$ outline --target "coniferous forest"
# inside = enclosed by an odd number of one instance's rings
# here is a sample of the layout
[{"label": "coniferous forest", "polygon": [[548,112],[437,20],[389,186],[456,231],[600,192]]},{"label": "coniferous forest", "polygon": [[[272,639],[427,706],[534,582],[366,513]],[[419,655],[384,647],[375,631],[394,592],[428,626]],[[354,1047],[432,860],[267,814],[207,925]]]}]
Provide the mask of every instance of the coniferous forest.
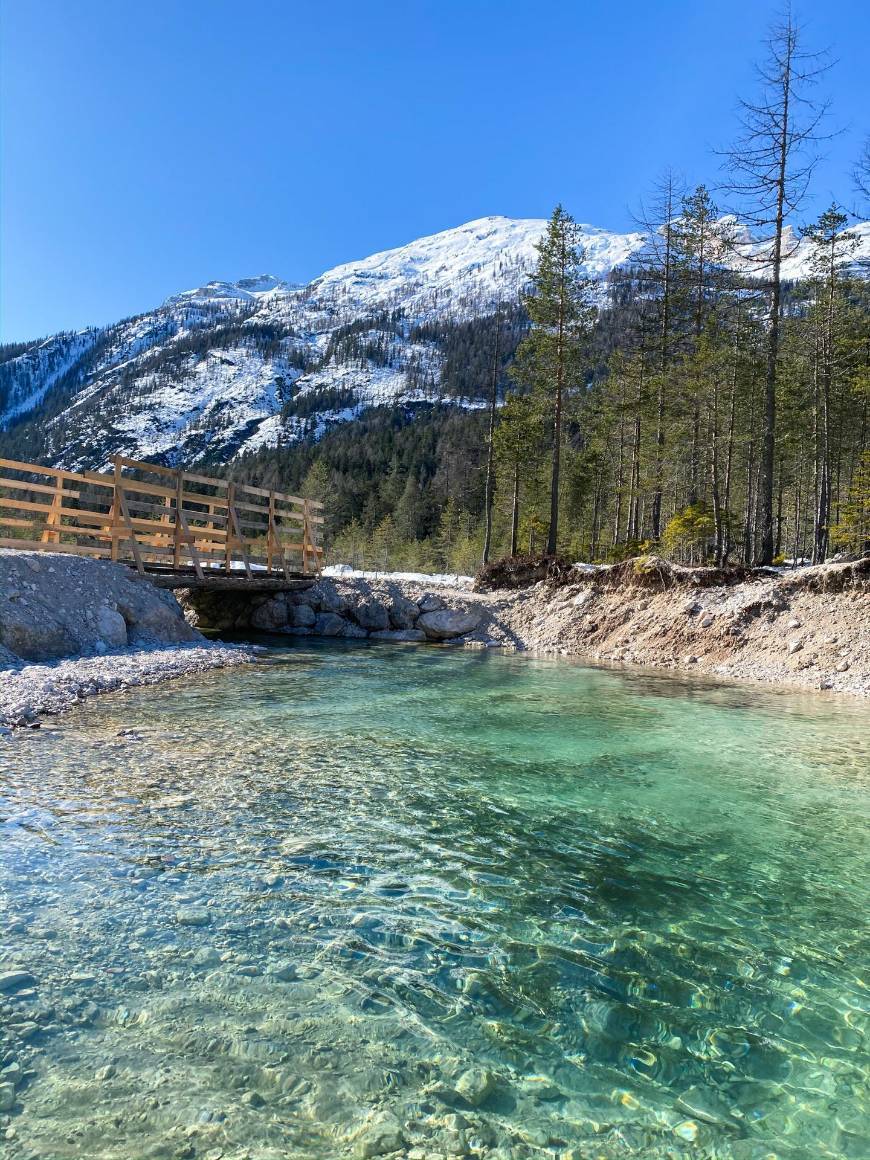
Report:
[{"label": "coniferous forest", "polygon": [[[568,212],[557,206],[539,249],[538,269],[520,310],[509,304],[464,326],[445,372],[457,395],[480,400],[479,410],[459,410],[445,403],[368,410],[352,427],[335,428],[322,439],[260,452],[235,461],[231,472],[268,483],[279,480],[330,500],[327,542],[333,559],[367,567],[473,571],[484,561],[507,553],[544,551],[592,561],[613,561],[652,550],[686,563],[822,561],[839,552],[858,553],[870,547],[870,282],[851,260],[856,243],[849,221],[869,212],[867,155],[856,163],[853,186],[810,223],[802,217],[830,116],[815,94],[826,73],[826,58],[807,49],[803,31],[788,18],[773,29],[759,65],[759,90],[742,103],[735,142],[721,159],[727,178],[717,190],[687,185],[669,171],[648,195],[641,220],[652,241],[633,264],[611,274],[605,293],[582,276],[583,234]],[[813,247],[810,277],[789,281],[788,261],[800,233]]]}]

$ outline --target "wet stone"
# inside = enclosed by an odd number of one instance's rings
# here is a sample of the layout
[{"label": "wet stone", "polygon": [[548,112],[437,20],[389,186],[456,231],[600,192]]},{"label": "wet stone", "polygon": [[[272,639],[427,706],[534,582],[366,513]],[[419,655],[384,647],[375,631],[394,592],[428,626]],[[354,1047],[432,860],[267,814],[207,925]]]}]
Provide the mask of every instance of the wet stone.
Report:
[{"label": "wet stone", "polygon": [[706,1089],[696,1085],[686,1090],[676,1101],[675,1107],[695,1118],[720,1127],[733,1127],[734,1123],[729,1107],[718,1093],[711,1089]]},{"label": "wet stone", "polygon": [[381,1113],[362,1129],[354,1144],[354,1157],[358,1160],[367,1160],[399,1150],[404,1144],[404,1136],[401,1124],[396,1117],[388,1113]]},{"label": "wet stone", "polygon": [[179,925],[188,926],[205,926],[210,924],[211,920],[211,916],[209,912],[206,908],[192,906],[180,909],[176,913],[176,921]]},{"label": "wet stone", "polygon": [[494,1076],[490,1071],[480,1068],[471,1068],[461,1074],[455,1085],[457,1094],[471,1106],[476,1107],[483,1103],[494,1091],[496,1087],[496,1081]]},{"label": "wet stone", "polygon": [[22,988],[35,986],[37,982],[36,978],[29,972],[25,970],[7,970],[0,973],[0,993],[12,993],[21,990]]}]

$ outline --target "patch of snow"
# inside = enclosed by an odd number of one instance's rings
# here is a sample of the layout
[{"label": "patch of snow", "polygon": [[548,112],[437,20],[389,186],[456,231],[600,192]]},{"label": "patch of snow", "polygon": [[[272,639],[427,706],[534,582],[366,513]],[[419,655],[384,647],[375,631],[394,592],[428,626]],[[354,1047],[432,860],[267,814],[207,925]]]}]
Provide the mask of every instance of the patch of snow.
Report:
[{"label": "patch of snow", "polygon": [[347,564],[337,564],[325,567],[322,571],[323,576],[341,579],[391,580],[467,590],[472,588],[475,577],[458,574],[428,574],[413,572],[394,572],[359,570]]}]

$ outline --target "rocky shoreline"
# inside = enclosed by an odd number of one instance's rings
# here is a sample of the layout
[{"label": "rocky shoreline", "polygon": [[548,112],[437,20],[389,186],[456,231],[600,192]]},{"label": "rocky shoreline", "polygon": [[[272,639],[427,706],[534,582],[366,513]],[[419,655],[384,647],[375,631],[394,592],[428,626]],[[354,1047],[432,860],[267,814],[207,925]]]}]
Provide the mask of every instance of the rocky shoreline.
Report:
[{"label": "rocky shoreline", "polygon": [[765,572],[735,581],[702,569],[679,569],[662,561],[634,562],[612,568],[582,566],[518,589],[474,593],[423,579],[324,577],[303,590],[254,594],[235,591],[182,592],[181,601],[120,565],[63,555],[0,551],[0,731],[35,723],[41,714],[57,713],[88,696],[254,661],[253,649],[207,641],[198,628],[485,649],[496,648],[703,674],[715,678],[870,697],[870,561],[830,565],[784,574]]},{"label": "rocky shoreline", "polygon": [[544,579],[518,590],[468,592],[393,578],[324,578],[306,591],[249,597],[194,593],[183,599],[192,620],[220,630],[259,631],[294,635],[427,643],[479,648],[498,648],[697,673],[717,678],[870,697],[870,561],[829,565],[782,573],[766,569],[744,576],[703,569],[684,569],[653,557],[613,567],[576,566],[554,579]]},{"label": "rocky shoreline", "polygon": [[0,737],[14,728],[37,724],[40,715],[57,713],[92,695],[164,681],[217,668],[249,663],[256,655],[249,649],[210,642],[187,621],[176,599],[122,565],[62,554],[1,550],[0,555]]}]

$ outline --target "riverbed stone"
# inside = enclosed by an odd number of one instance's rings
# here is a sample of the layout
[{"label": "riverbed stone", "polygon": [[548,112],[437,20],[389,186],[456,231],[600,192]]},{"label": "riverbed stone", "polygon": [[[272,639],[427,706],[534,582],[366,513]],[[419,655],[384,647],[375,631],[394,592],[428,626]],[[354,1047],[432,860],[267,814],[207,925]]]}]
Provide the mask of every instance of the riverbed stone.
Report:
[{"label": "riverbed stone", "polygon": [[190,906],[181,908],[176,911],[176,921],[179,925],[192,926],[205,926],[210,924],[211,920],[210,912],[204,907],[198,906]]},{"label": "riverbed stone", "polygon": [[16,1095],[16,1090],[14,1085],[10,1083],[0,1083],[0,1113],[8,1112],[12,1109],[15,1103]]},{"label": "riverbed stone", "polygon": [[693,1085],[680,1095],[677,1099],[675,1105],[679,1110],[687,1113],[692,1117],[720,1127],[734,1127],[734,1122],[729,1107],[718,1093],[712,1089],[705,1088],[699,1085]]},{"label": "riverbed stone", "polygon": [[482,615],[481,609],[445,609],[422,613],[418,621],[418,626],[429,639],[442,641],[464,636],[473,631],[479,625]]},{"label": "riverbed stone", "polygon": [[0,993],[10,993],[18,991],[24,988],[34,987],[38,981],[29,971],[18,969],[0,972]]},{"label": "riverbed stone", "polygon": [[482,1068],[474,1067],[467,1070],[460,1075],[455,1085],[456,1092],[465,1102],[474,1107],[480,1106],[494,1091],[496,1086],[495,1076],[489,1070]]},{"label": "riverbed stone", "polygon": [[359,1160],[365,1160],[399,1150],[405,1143],[402,1127],[397,1118],[390,1113],[379,1113],[367,1124],[363,1127],[354,1144],[354,1156]]}]

